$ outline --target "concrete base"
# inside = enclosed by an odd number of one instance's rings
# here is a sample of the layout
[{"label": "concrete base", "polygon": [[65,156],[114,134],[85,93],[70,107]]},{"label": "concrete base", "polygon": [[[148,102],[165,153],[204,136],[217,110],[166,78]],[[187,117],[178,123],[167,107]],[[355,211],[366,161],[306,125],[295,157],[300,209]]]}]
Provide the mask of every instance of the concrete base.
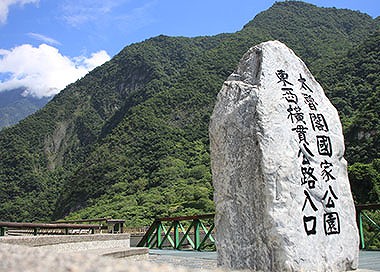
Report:
[{"label": "concrete base", "polygon": [[132,247],[134,248],[118,248],[102,249],[90,251],[85,252],[88,254],[94,254],[108,257],[119,258],[126,258],[134,260],[148,260],[149,250],[148,248],[138,248]]},{"label": "concrete base", "polygon": [[126,258],[134,260],[141,260],[148,259],[149,252],[148,248],[130,248],[130,234],[95,234],[93,235],[70,235],[48,236],[28,236],[14,237],[8,236],[0,238],[0,243],[28,246],[29,247],[36,247],[56,253],[83,253],[91,255],[104,256],[116,258]]},{"label": "concrete base", "polygon": [[[0,254],[1,258],[0,267],[0,271],[15,272],[22,272],[26,271],[33,272],[52,272],[86,271],[99,272],[109,271],[116,272],[132,272],[145,271],[158,272],[162,271],[173,272],[190,272],[196,271],[186,268],[176,267],[164,264],[156,264],[146,261],[141,261],[135,262],[131,256],[125,259],[104,257],[97,254],[90,254],[86,251],[73,253],[68,252],[62,253],[58,253],[53,250],[49,250],[43,247],[31,247],[7,244],[0,244]],[[118,254],[122,254],[129,255],[131,252],[140,254],[142,249],[130,249],[121,251],[117,249]],[[116,253],[108,252],[106,256],[112,255],[115,257]],[[105,253],[105,251],[99,250],[98,253]],[[134,255],[138,257],[142,255]]]},{"label": "concrete base", "polygon": [[22,245],[36,247],[51,245],[63,244],[68,243],[96,242],[103,241],[114,241],[116,244],[116,241],[124,241],[122,246],[130,246],[130,234],[127,233],[123,234],[103,234],[81,235],[65,235],[43,236],[8,236],[0,237],[0,243],[5,243],[9,244]]}]

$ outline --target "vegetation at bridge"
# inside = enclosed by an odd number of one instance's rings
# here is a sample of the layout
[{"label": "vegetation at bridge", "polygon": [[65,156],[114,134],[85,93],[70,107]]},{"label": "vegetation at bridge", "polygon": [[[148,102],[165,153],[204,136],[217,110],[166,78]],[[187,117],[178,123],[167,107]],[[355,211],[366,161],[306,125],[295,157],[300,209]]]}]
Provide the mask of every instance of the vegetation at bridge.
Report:
[{"label": "vegetation at bridge", "polygon": [[[193,38],[160,36],[126,47],[110,61],[92,71],[82,79],[70,85],[39,111],[17,125],[0,131],[0,220],[19,221],[47,221],[60,218],[118,217],[126,219],[129,226],[148,225],[155,216],[193,215],[213,212],[209,151],[208,124],[217,94],[223,82],[236,67],[241,56],[252,46],[263,41],[277,39],[287,44],[305,61],[339,111],[343,121],[351,179],[356,202],[379,202],[380,187],[378,162],[379,156],[379,76],[379,21],[359,12],[329,8],[320,8],[306,3],[286,1],[277,3],[270,9],[259,14],[240,31],[235,33]],[[368,190],[370,197],[364,197]]]}]

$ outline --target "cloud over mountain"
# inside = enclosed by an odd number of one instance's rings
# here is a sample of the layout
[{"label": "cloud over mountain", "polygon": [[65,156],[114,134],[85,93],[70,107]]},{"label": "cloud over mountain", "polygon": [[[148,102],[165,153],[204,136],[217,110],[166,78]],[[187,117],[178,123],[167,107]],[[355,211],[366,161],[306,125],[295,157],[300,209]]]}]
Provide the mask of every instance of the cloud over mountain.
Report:
[{"label": "cloud over mountain", "polygon": [[46,44],[42,44],[37,47],[28,44],[24,44],[10,50],[0,49],[0,91],[13,89],[21,87],[25,87],[26,91],[25,95],[31,95],[37,97],[43,97],[55,95],[69,84],[84,76],[91,70],[109,60],[110,58],[106,51],[102,50],[96,53],[92,53],[90,57],[80,56],[72,58],[62,55],[57,48],[50,46]]}]

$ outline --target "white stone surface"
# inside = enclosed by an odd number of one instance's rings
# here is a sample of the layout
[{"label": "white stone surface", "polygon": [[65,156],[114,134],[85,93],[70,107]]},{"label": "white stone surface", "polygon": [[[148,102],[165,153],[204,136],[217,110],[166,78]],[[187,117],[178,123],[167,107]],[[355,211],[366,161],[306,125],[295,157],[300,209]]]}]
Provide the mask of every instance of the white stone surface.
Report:
[{"label": "white stone surface", "polygon": [[355,218],[355,210],[347,175],[346,162],[344,158],[344,142],[341,124],[336,110],[325,95],[323,90],[302,61],[285,45],[277,41],[269,41],[251,48],[243,57],[237,69],[227,80],[220,91],[210,124],[211,160],[215,192],[218,265],[229,268],[242,269],[246,268],[264,271],[344,271],[358,268],[358,235]]},{"label": "white stone surface", "polygon": [[84,242],[64,243],[51,245],[41,246],[41,248],[44,248],[49,250],[53,250],[56,252],[73,252],[82,251],[106,249],[115,248],[130,248],[130,243],[129,239],[125,240],[112,240],[94,241]]},{"label": "white stone surface", "polygon": [[67,243],[80,243],[91,242],[110,241],[110,243],[115,242],[115,246],[118,243],[122,243],[125,245],[130,245],[130,233],[124,233],[122,234],[102,234],[80,235],[49,235],[27,236],[6,236],[0,237],[0,243],[5,243],[10,244],[32,246],[36,246],[61,245]]},{"label": "white stone surface", "polygon": [[[147,271],[152,272],[192,272],[199,271],[184,267],[175,266],[163,263],[162,264],[145,261],[132,261],[129,259],[116,259],[108,257],[103,257],[92,254],[87,254],[83,252],[79,253],[59,253],[53,250],[49,250],[42,248],[32,248],[24,246],[5,244],[1,244],[0,251],[1,260],[0,265],[0,271],[9,272],[96,272],[143,272]],[[206,272],[212,270],[201,270]]]}]

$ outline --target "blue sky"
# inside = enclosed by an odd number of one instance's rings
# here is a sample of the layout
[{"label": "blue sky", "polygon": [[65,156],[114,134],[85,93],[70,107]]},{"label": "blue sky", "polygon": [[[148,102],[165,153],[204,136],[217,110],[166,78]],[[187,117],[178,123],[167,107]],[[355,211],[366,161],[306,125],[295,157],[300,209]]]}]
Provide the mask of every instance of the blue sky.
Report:
[{"label": "blue sky", "polygon": [[[26,85],[27,93],[37,96],[44,96],[56,94],[68,84],[83,76],[90,70],[106,61],[126,46],[132,43],[141,41],[162,34],[173,36],[188,36],[212,35],[225,32],[234,32],[239,30],[258,13],[267,9],[274,4],[275,0],[239,0],[233,1],[219,0],[35,0],[0,0],[0,91]],[[346,8],[363,12],[375,17],[380,15],[380,0],[309,0],[305,2],[325,7]]]}]

